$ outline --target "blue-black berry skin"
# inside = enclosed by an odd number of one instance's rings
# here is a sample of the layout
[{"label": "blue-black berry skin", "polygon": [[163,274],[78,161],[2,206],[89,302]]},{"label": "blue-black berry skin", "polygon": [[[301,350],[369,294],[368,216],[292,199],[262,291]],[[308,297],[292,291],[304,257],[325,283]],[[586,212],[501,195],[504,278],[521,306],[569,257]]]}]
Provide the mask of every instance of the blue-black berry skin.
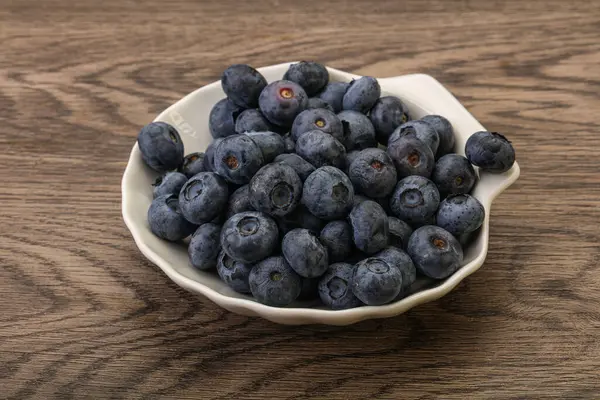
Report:
[{"label": "blue-black berry skin", "polygon": [[437,186],[441,196],[445,197],[449,195],[462,194],[467,194],[471,192],[477,180],[477,175],[472,165],[467,158],[457,154],[448,154],[438,159],[432,172],[431,179]]},{"label": "blue-black berry skin", "polygon": [[332,112],[334,112],[334,110],[332,106],[328,103],[318,97],[311,97],[310,99],[309,97],[307,109],[326,109]]},{"label": "blue-black berry skin", "polygon": [[228,256],[236,261],[244,263],[254,263],[272,255],[279,243],[279,233],[277,225],[273,219],[266,214],[260,212],[249,211],[236,214],[227,220],[223,226],[221,234],[221,246]]},{"label": "blue-black berry skin", "polygon": [[420,120],[412,120],[414,121],[409,121],[399,126],[391,135],[397,134],[401,137],[406,135],[413,134],[430,148],[433,154],[435,155],[438,149],[440,141],[438,133],[430,124]]},{"label": "blue-black berry skin", "polygon": [[356,297],[352,291],[352,281],[355,269],[353,265],[346,263],[336,263],[329,266],[324,275],[320,278],[318,286],[319,297],[326,306],[334,310],[348,309],[360,306],[364,304]]},{"label": "blue-black berry skin", "polygon": [[397,174],[399,179],[413,175],[417,175],[429,178],[431,175],[435,165],[435,159],[430,147],[420,140],[413,134],[408,134],[400,137],[399,131],[396,130],[389,139],[388,146],[386,150],[388,154],[393,161],[397,170]]},{"label": "blue-black berry skin", "polygon": [[249,276],[249,284],[252,295],[259,302],[263,304],[275,307],[283,307],[288,305],[298,298],[300,294],[302,286],[302,279],[290,266],[284,258],[280,256],[272,256],[256,264],[252,269]]},{"label": "blue-black berry skin", "polygon": [[138,144],[143,160],[149,167],[158,172],[165,172],[176,169],[183,163],[184,146],[180,136],[176,129],[172,126],[163,122],[152,122],[141,129],[137,139]]},{"label": "blue-black berry skin", "polygon": [[205,154],[203,162],[204,166],[204,172],[215,172],[214,158],[216,149],[220,143],[223,139],[219,138],[213,140],[208,146],[205,151]]},{"label": "blue-black berry skin", "polygon": [[183,173],[189,178],[197,174],[198,173],[206,171],[204,162],[205,154],[201,152],[195,152],[189,154],[185,156],[182,164],[179,169],[179,172]]},{"label": "blue-black berry skin", "polygon": [[398,181],[390,202],[390,206],[393,213],[396,217],[414,226],[418,226],[428,223],[434,216],[438,208],[440,201],[439,191],[434,183],[428,179],[420,176],[410,176]]},{"label": "blue-black berry skin", "polygon": [[305,110],[308,106],[308,96],[302,87],[293,82],[285,80],[280,80],[268,84],[262,92],[259,98],[259,104],[262,114],[272,123],[284,127],[290,127],[298,114]]},{"label": "blue-black berry skin", "polygon": [[374,257],[383,260],[389,265],[395,265],[401,270],[402,276],[401,294],[408,292],[411,286],[416,280],[417,272],[413,262],[409,255],[403,250],[393,247],[388,247],[376,254]]},{"label": "blue-black berry skin", "polygon": [[334,112],[337,113],[341,112],[343,109],[343,98],[350,84],[346,82],[331,82],[318,94],[319,98],[328,103],[332,107]]},{"label": "blue-black berry skin", "polygon": [[402,290],[402,272],[398,266],[378,257],[371,257],[363,260],[356,264],[352,280],[352,291],[357,298],[367,305],[374,306],[384,305],[394,300]]},{"label": "blue-black berry skin", "polygon": [[482,204],[473,196],[466,194],[451,196],[442,201],[437,212],[436,219],[436,224],[451,233],[457,238],[467,233],[477,230],[483,223],[485,216],[485,210]]},{"label": "blue-black berry skin", "polygon": [[148,222],[152,233],[162,239],[173,241],[177,241],[186,238],[194,232],[197,226],[186,219],[181,212],[178,199],[176,195],[164,195],[158,197],[152,201],[151,205],[148,211]]},{"label": "blue-black berry skin", "polygon": [[258,105],[258,99],[262,90],[266,87],[267,83],[266,79],[257,70],[250,66],[245,64],[235,64],[228,67],[223,73],[221,79],[222,88],[226,95],[233,103],[242,108],[256,108]]},{"label": "blue-black berry skin", "polygon": [[321,243],[316,235],[309,230],[300,228],[292,230],[285,235],[282,241],[282,254],[291,267],[301,276],[307,278],[312,278],[320,276],[325,272],[329,264],[327,248]]},{"label": "blue-black berry skin", "polygon": [[277,156],[274,160],[275,163],[283,163],[293,168],[301,179],[304,182],[311,173],[315,171],[315,167],[307,161],[302,158],[296,154],[284,154]]},{"label": "blue-black berry skin", "polygon": [[214,157],[214,164],[215,172],[231,183],[240,185],[248,183],[252,177],[264,164],[264,159],[263,154],[260,148],[249,136],[236,134],[223,139],[218,145]]},{"label": "blue-black berry skin", "polygon": [[403,250],[406,250],[408,243],[408,241],[413,232],[413,230],[410,225],[403,221],[395,217],[388,216],[389,228],[389,245],[396,247]]},{"label": "blue-black berry skin", "polygon": [[329,110],[321,108],[319,109],[308,109],[300,113],[295,119],[291,128],[291,134],[294,141],[297,141],[300,136],[308,131],[319,130],[329,134],[340,141],[344,141],[344,133],[341,121],[336,114]]},{"label": "blue-black berry skin", "polygon": [[496,132],[479,131],[473,134],[466,142],[465,151],[466,156],[471,163],[485,171],[493,173],[502,173],[508,171],[513,165],[515,161],[515,152],[511,143],[502,135]]},{"label": "blue-black berry skin", "polygon": [[292,212],[299,204],[302,193],[302,182],[299,176],[291,166],[283,163],[272,163],[261,168],[254,176],[251,180],[249,186],[249,194],[251,203],[254,209],[275,216],[283,216]]},{"label": "blue-black berry skin", "polygon": [[189,260],[192,266],[200,270],[209,270],[215,268],[217,265],[217,260],[220,249],[220,235],[222,226],[217,224],[207,223],[199,226],[198,228],[192,236],[188,249]]},{"label": "blue-black berry skin", "polygon": [[258,109],[246,109],[237,117],[235,125],[235,132],[239,134],[247,132],[258,132],[271,131],[273,130],[273,126],[262,114]]},{"label": "blue-black berry skin", "polygon": [[454,153],[455,139],[453,128],[449,120],[442,116],[438,115],[427,115],[420,119],[429,124],[437,131],[439,138],[439,145],[435,155],[437,159],[447,154]]},{"label": "blue-black berry skin", "polygon": [[184,174],[177,172],[169,172],[164,175],[158,178],[153,185],[153,199],[165,195],[171,195],[173,194],[178,195],[180,190],[186,182],[188,178]]},{"label": "blue-black berry skin", "polygon": [[329,261],[330,263],[334,263],[344,261],[350,256],[353,249],[353,241],[352,228],[349,223],[344,220],[339,220],[335,221],[331,221],[321,230],[319,238],[321,243],[328,249]]},{"label": "blue-black berry skin", "polygon": [[364,114],[368,113],[380,96],[381,92],[380,86],[378,82],[375,78],[369,76],[365,76],[351,82],[344,95],[343,100],[343,110],[350,110],[360,112]]},{"label": "blue-black berry skin", "polygon": [[301,135],[296,144],[296,153],[317,168],[325,166],[332,166],[341,169],[345,168],[346,156],[346,151],[342,143],[340,142],[331,135],[318,130],[312,130]]},{"label": "blue-black berry skin", "polygon": [[242,212],[249,211],[256,211],[252,205],[249,190],[249,185],[244,185],[234,191],[229,197],[227,210],[225,216],[227,220],[234,215]]},{"label": "blue-black berry skin", "polygon": [[329,75],[328,71],[324,65],[314,62],[300,61],[302,62],[296,63],[291,65],[284,75],[283,79],[297,83],[305,90],[308,96],[313,96],[319,93],[327,84],[329,80]]},{"label": "blue-black berry skin", "polygon": [[217,102],[213,107],[209,115],[209,129],[213,138],[221,138],[236,134],[235,126],[237,117],[244,110],[226,98]]},{"label": "blue-black berry skin", "polygon": [[409,241],[407,251],[411,258],[418,272],[428,277],[435,279],[443,279],[453,274],[462,265],[463,257],[463,251],[461,246],[457,239],[449,232],[437,226],[427,225],[415,230]]},{"label": "blue-black berry skin", "polygon": [[350,213],[349,218],[353,233],[353,238],[356,248],[367,254],[373,254],[385,248],[388,244],[389,226],[388,217],[383,208],[377,203],[371,200],[367,200],[354,207]]},{"label": "blue-black berry skin", "polygon": [[303,187],[302,202],[312,214],[320,218],[328,220],[333,220],[345,217],[352,207],[354,194],[354,189],[350,180],[342,171],[334,167],[328,166],[317,168],[306,180]]},{"label": "blue-black berry skin", "polygon": [[397,181],[397,172],[392,160],[384,150],[377,148],[368,148],[360,152],[355,158],[349,168],[348,175],[354,186],[359,192],[369,197],[376,198],[380,198],[385,197],[391,194]]},{"label": "blue-black berry skin", "polygon": [[402,102],[400,99],[394,96],[385,96],[378,99],[370,112],[369,117],[375,129],[377,141],[383,145],[387,145],[388,140],[395,129],[404,123],[408,122],[409,118],[408,109]]},{"label": "blue-black berry skin", "polygon": [[282,136],[274,132],[265,131],[255,132],[245,132],[245,134],[252,139],[259,148],[263,156],[264,163],[269,163],[273,161],[275,157],[285,152],[285,142]]},{"label": "blue-black berry skin", "polygon": [[230,288],[239,293],[250,293],[249,278],[250,273],[254,265],[238,262],[229,257],[224,251],[220,251],[217,261],[217,272],[220,277]]},{"label": "blue-black berry skin", "polygon": [[183,214],[187,220],[196,224],[202,224],[210,221],[219,216],[226,208],[229,195],[229,188],[225,181],[219,176],[211,172],[201,172],[188,180],[179,193],[179,205]]},{"label": "blue-black berry skin", "polygon": [[338,116],[341,121],[343,130],[344,138],[343,143],[347,150],[347,151],[360,150],[377,146],[377,142],[373,125],[367,116],[359,112],[350,110],[346,110],[339,113]]}]

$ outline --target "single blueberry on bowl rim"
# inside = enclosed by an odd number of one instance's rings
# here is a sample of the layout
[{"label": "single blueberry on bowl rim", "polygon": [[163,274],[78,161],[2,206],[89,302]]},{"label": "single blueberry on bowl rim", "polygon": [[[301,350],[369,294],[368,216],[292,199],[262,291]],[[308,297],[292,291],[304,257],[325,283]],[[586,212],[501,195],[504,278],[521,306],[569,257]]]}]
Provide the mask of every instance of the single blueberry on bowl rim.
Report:
[{"label": "single blueberry on bowl rim", "polygon": [[224,92],[231,101],[239,107],[244,108],[256,108],[258,105],[258,101],[260,94],[267,84],[266,80],[262,74],[252,67],[246,64],[235,64],[228,67],[223,73],[221,79],[221,85]]},{"label": "single blueberry on bowl rim", "polygon": [[153,122],[143,127],[138,135],[137,142],[143,160],[149,167],[158,172],[165,172],[177,169],[183,163],[184,146],[180,136],[176,129],[172,126],[164,122]]},{"label": "single blueberry on bowl rim", "polygon": [[507,140],[504,136],[496,132],[479,131],[473,134],[467,141],[465,147],[466,156],[471,163],[485,171],[493,173],[502,173],[508,171],[513,165],[515,161],[515,152],[511,142]]}]

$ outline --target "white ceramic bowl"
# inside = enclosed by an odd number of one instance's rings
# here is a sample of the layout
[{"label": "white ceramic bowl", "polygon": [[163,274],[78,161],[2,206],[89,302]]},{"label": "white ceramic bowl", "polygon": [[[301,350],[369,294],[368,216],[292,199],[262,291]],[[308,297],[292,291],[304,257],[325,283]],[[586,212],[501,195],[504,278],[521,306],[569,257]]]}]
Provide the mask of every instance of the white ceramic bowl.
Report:
[{"label": "white ceramic bowl", "polygon": [[[367,306],[345,310],[335,311],[296,304],[286,308],[275,308],[258,303],[249,296],[239,294],[233,291],[214,274],[198,271],[190,265],[185,245],[164,241],[153,235],[147,222],[147,212],[152,200],[152,185],[158,175],[143,163],[137,143],[133,148],[122,181],[122,209],[124,220],[141,252],[151,261],[159,267],[176,283],[186,289],[203,295],[227,310],[247,316],[260,316],[274,322],[284,324],[313,324],[347,325],[366,319],[391,317],[402,313],[417,305],[437,299],[446,294],[460,282],[481,267],[487,254],[489,234],[489,215],[492,202],[502,191],[516,181],[520,171],[517,162],[508,172],[501,174],[480,173],[480,179],[472,194],[484,205],[486,212],[484,223],[473,243],[465,249],[464,266],[449,278],[438,282],[422,280],[416,283],[414,293],[403,299],[384,306]],[[472,133],[485,129],[440,83],[430,76],[421,74],[379,79],[383,95],[397,95],[408,107],[412,118],[416,119],[428,114],[439,114],[449,119],[453,126],[457,140],[456,149],[463,155],[466,140]],[[162,112],[155,120],[169,123],[176,127],[184,141],[185,153],[203,151],[211,140],[208,125],[209,112],[214,104],[225,96],[219,81],[196,90]],[[281,79],[290,64],[286,63],[258,69],[269,82]],[[349,81],[360,76],[328,68],[331,81]]]}]

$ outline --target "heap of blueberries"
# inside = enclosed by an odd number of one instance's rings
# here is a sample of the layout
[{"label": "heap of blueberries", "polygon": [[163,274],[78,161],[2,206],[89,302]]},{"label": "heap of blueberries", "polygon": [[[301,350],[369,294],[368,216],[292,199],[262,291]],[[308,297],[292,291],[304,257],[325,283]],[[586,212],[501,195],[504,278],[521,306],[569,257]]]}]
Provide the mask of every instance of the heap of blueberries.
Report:
[{"label": "heap of blueberries", "polygon": [[154,199],[148,211],[148,222],[153,233],[164,240],[179,241],[191,235],[188,249],[191,265],[200,270],[214,270],[234,291],[251,294],[257,301],[272,306],[285,306],[298,299],[320,299],[328,308],[339,309],[390,303],[407,295],[418,274],[435,279],[445,279],[463,264],[463,247],[484,221],[485,209],[470,193],[479,178],[473,166],[496,174],[509,170],[515,161],[514,148],[502,134],[484,131],[474,133],[466,142],[465,157],[454,153],[455,141],[452,124],[443,116],[431,115],[412,121],[405,105],[396,96],[382,96],[378,80],[368,76],[348,82],[330,82],[327,68],[316,62],[301,62],[290,66],[283,79],[269,84],[256,69],[239,63],[224,70],[221,81],[226,97],[215,104],[209,116],[209,129],[214,139],[205,152],[185,155],[183,143],[175,127],[161,121],[143,127],[137,139],[144,162],[162,175],[154,185]]}]

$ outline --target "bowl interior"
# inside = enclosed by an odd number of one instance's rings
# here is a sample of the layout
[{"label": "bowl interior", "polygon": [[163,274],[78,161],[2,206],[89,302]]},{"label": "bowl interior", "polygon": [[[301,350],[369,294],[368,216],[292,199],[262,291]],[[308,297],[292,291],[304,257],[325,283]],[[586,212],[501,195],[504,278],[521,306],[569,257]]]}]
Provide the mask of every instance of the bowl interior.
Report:
[{"label": "bowl interior", "polygon": [[[135,240],[146,255],[148,250],[153,253],[151,259],[161,259],[159,265],[172,278],[184,277],[188,279],[175,279],[180,283],[185,280],[187,289],[193,288],[188,281],[197,282],[224,296],[252,301],[251,297],[237,293],[224,284],[215,273],[199,271],[193,268],[188,261],[186,243],[170,243],[155,237],[148,226],[146,214],[152,200],[152,184],[159,175],[143,164],[137,145],[133,149],[123,182],[124,199],[127,192],[123,213],[130,229],[132,224],[136,225]],[[476,131],[484,129],[458,102],[454,97],[432,78],[424,75],[411,75],[403,77],[380,79],[383,95],[396,95],[405,102],[413,119],[429,114],[440,114],[449,119],[453,125],[457,141],[456,149],[459,154],[464,154],[464,145],[469,136]],[[208,127],[208,117],[211,109],[216,102],[225,97],[219,82],[214,82],[191,93],[160,114],[155,120],[169,123],[175,126],[180,133],[185,146],[185,154],[198,151],[204,151],[212,139]],[[487,211],[484,224],[465,251],[464,266],[471,266],[468,271],[459,271],[451,277],[446,292],[481,265],[487,251],[487,242],[489,215],[492,200],[518,177],[518,164],[512,170],[500,175],[481,174],[473,195],[481,201]],[[436,281],[420,278],[415,284],[412,291],[420,294],[401,300],[408,304],[418,296],[411,305],[444,295],[441,291],[423,291],[428,288],[444,285],[445,281]],[[281,79],[289,63],[259,69],[269,82]],[[329,68],[331,81],[349,81],[359,76]],[[296,303],[290,307],[304,307],[307,303]],[[394,305],[387,305],[378,308],[390,308]],[[346,310],[341,313],[356,311]],[[432,294],[427,298],[427,292]]]}]

